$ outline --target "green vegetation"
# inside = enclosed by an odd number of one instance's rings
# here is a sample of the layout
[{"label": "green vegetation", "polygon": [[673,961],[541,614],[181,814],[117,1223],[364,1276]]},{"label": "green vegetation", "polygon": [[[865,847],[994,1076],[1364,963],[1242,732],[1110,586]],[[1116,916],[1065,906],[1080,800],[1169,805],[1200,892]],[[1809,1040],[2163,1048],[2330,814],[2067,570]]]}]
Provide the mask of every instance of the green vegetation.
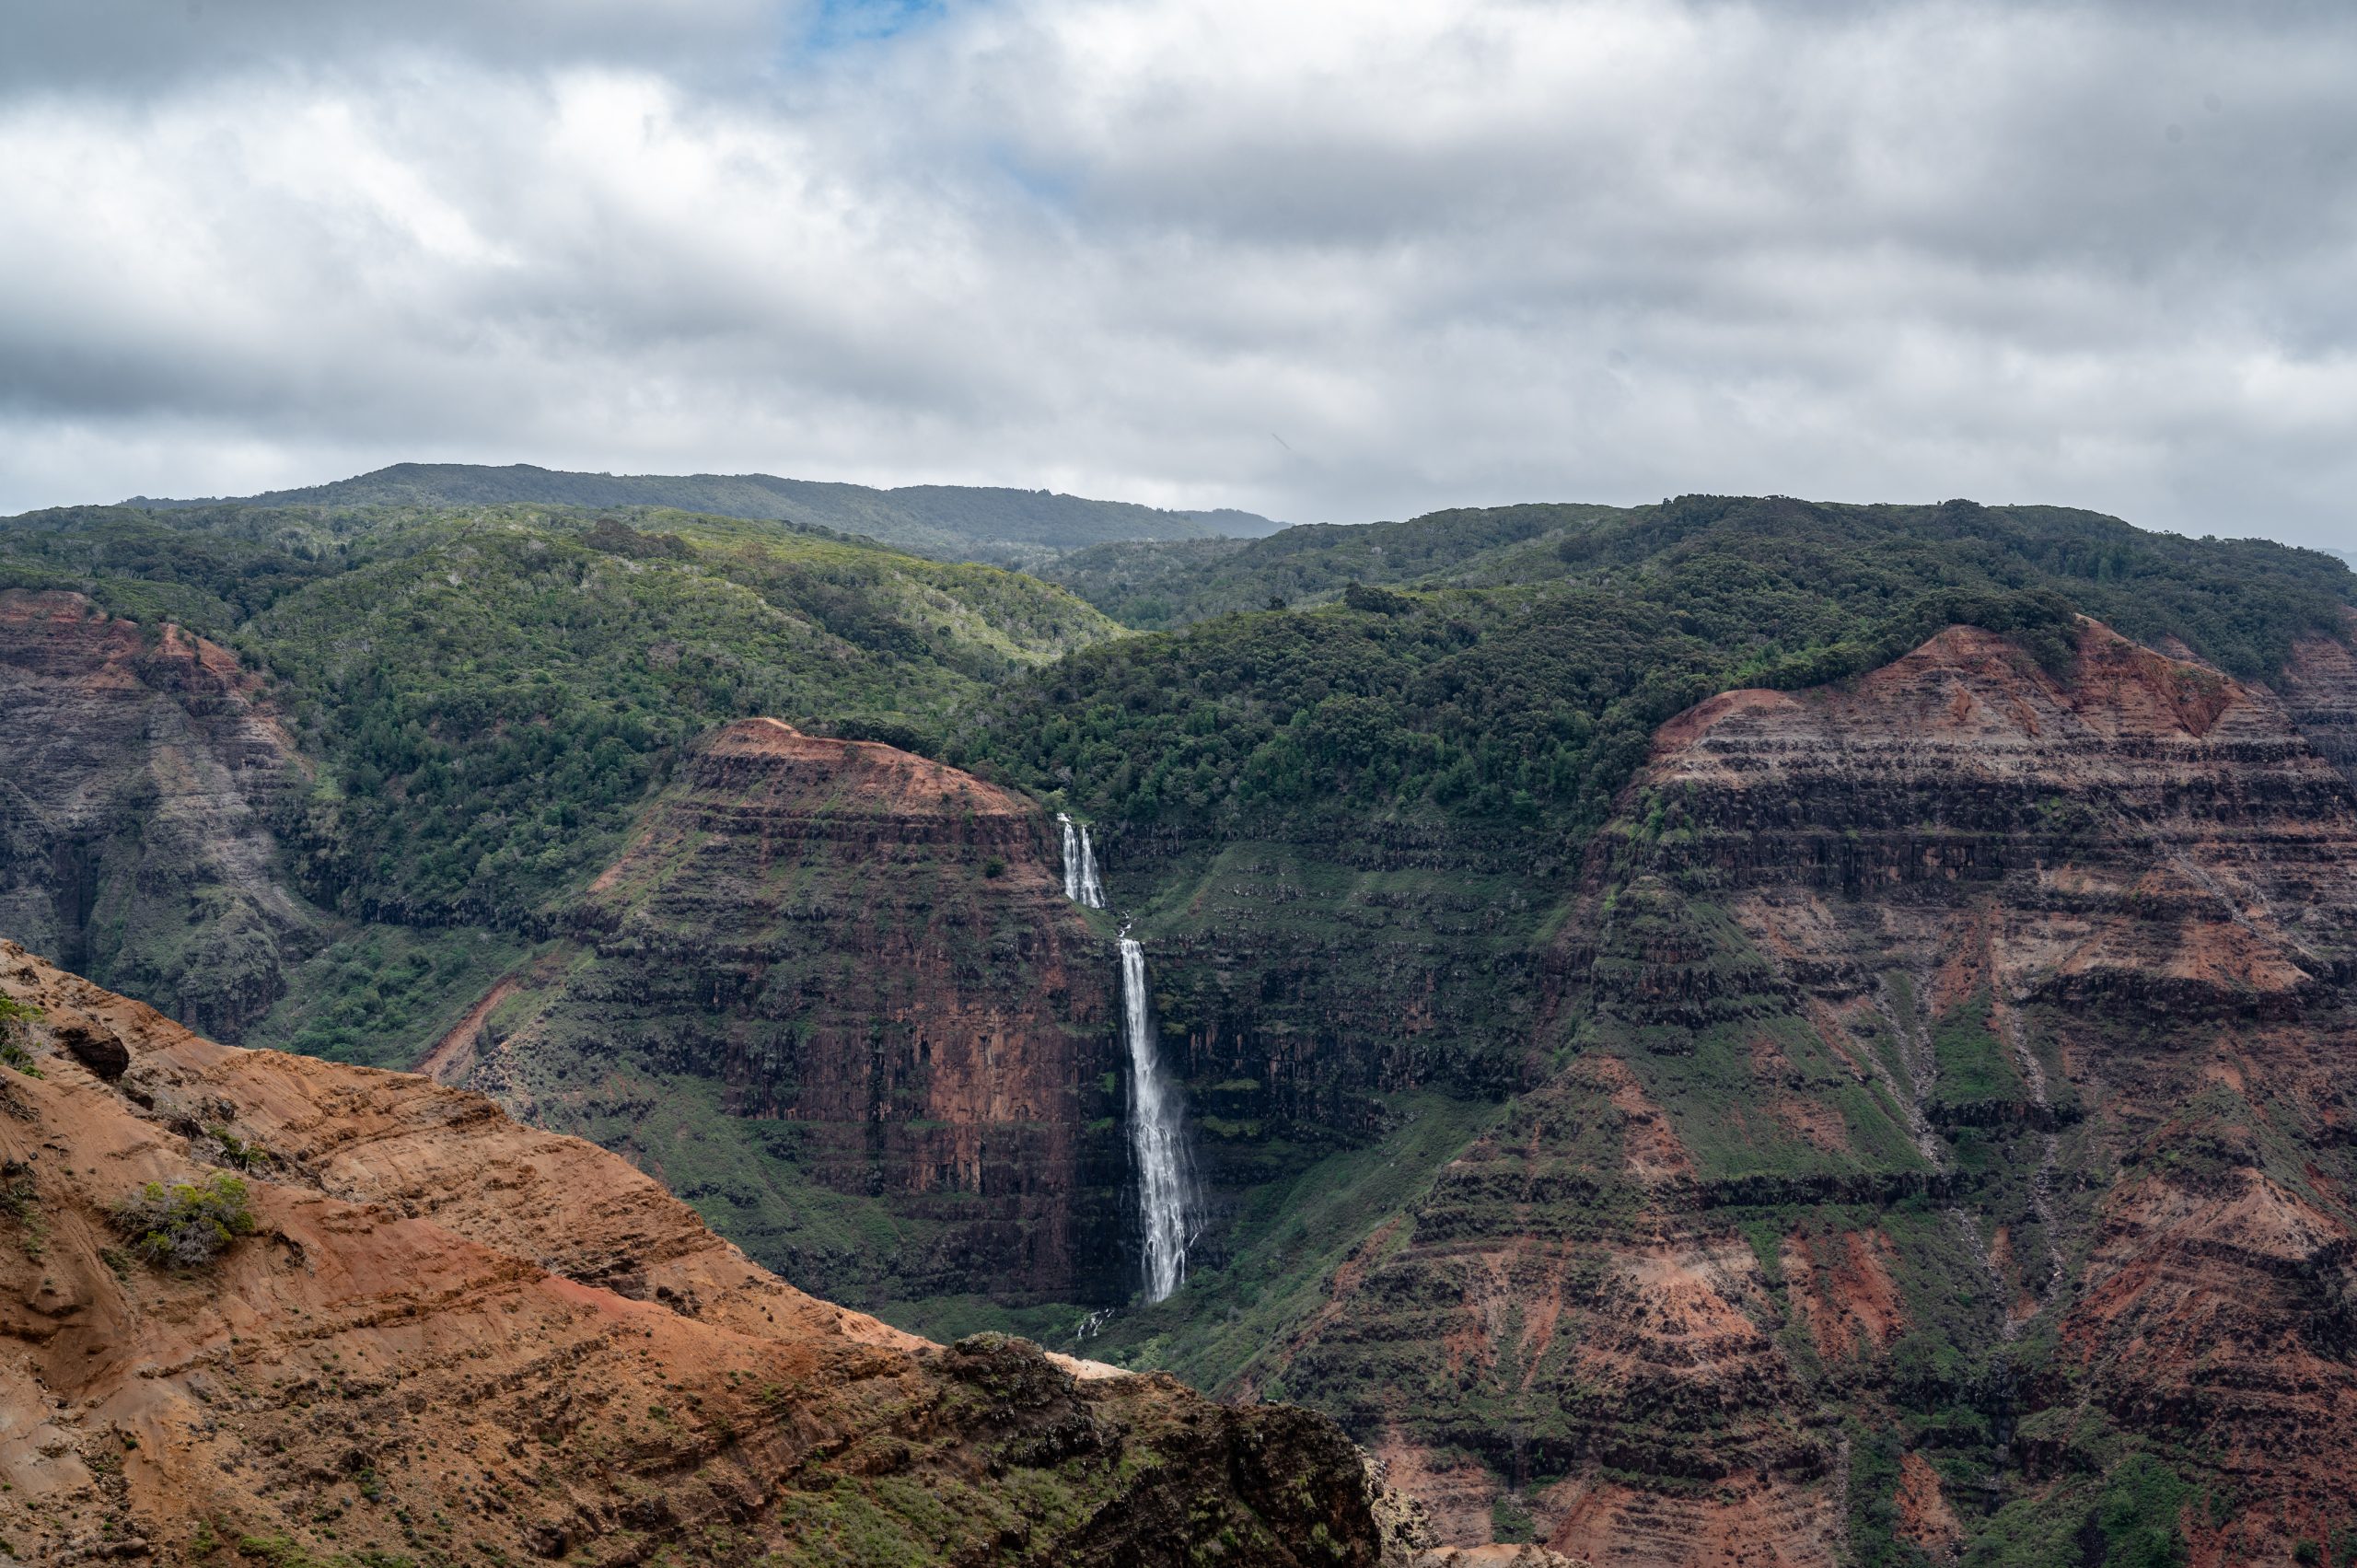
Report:
[{"label": "green vegetation", "polygon": [[[302,889],[331,910],[401,925],[513,925],[610,854],[630,817],[686,743],[726,719],[764,714],[819,730],[934,749],[950,718],[1016,672],[1113,633],[1110,621],[1061,590],[993,568],[919,560],[814,527],[644,511],[621,518],[519,505],[461,512],[417,506],[257,508],[221,505],[158,515],[117,506],[31,514],[0,523],[0,587],[70,588],[146,623],[168,618],[229,643],[276,678],[308,749],[328,764],[285,821]],[[309,1017],[284,1027],[321,1044],[349,1031],[336,1017]]]},{"label": "green vegetation", "polygon": [[26,1042],[29,1026],[44,1016],[42,1009],[0,995],[0,1064],[36,1079],[44,1075]]},{"label": "green vegetation", "polygon": [[1919,1547],[1899,1538],[1896,1495],[1900,1483],[1901,1450],[1893,1434],[1853,1425],[1851,1431],[1851,1465],[1846,1490],[1850,1505],[1849,1539],[1860,1568],[1928,1568],[1931,1560]]},{"label": "green vegetation", "polygon": [[308,517],[259,517],[227,510],[207,510],[165,519],[122,507],[75,507],[0,519],[0,588],[62,589],[85,593],[109,611],[153,625],[168,619],[206,635],[226,634],[285,595],[334,574],[345,547],[333,524]]},{"label": "green vegetation", "polygon": [[1226,533],[1258,534],[1276,527],[1266,519],[1240,512],[1175,512],[1037,491],[927,484],[883,491],[853,484],[791,480],[764,475],[618,476],[510,466],[403,463],[343,481],[253,497],[250,505],[271,508],[557,506],[614,510],[662,509],[819,527],[941,559],[1027,563],[1109,540],[1193,539]]},{"label": "green vegetation", "polygon": [[[414,1558],[367,1548],[352,1552],[319,1553],[282,1534],[264,1537],[242,1536],[236,1544],[242,1557],[271,1568],[419,1568]],[[204,1548],[205,1554],[219,1550],[216,1544]]]},{"label": "green vegetation", "polygon": [[499,978],[534,949],[513,934],[464,926],[420,929],[374,923],[357,926],[286,972],[287,995],[240,1040],[243,1044],[290,1051],[331,1060],[400,1070],[412,1069],[425,1053]]},{"label": "green vegetation", "polygon": [[[951,759],[994,767],[1042,792],[1060,790],[1094,819],[1144,826],[1178,819],[1229,823],[1271,812],[1434,812],[1465,821],[1541,821],[1592,831],[1661,722],[1702,696],[1737,685],[1804,687],[1872,669],[1945,625],[1963,621],[2015,636],[2050,668],[2069,661],[2072,612],[2084,610],[2146,641],[2176,636],[2235,674],[2271,676],[2301,633],[2337,631],[2357,578],[2328,555],[2257,541],[2199,541],[2139,532],[2112,518],[2049,507],[1861,507],[1695,495],[1625,513],[1584,506],[1449,514],[1383,528],[1413,532],[1436,558],[1453,538],[1487,561],[1500,540],[1527,532],[1481,574],[1390,572],[1391,581],[1428,585],[1476,579],[1511,586],[1407,594],[1318,579],[1343,599],[1322,611],[1229,613],[1176,634],[1112,642],[1076,655],[1021,682],[960,736]],[[1294,529],[1222,556],[1222,573],[1250,560],[1331,560],[1355,574],[1378,530]],[[1254,606],[1302,585],[1271,575],[1233,596]]]},{"label": "green vegetation", "polygon": [[1170,628],[1236,611],[1313,605],[1339,598],[1348,585],[1493,586],[1520,578],[1498,571],[1515,547],[1628,515],[1618,507],[1536,505],[1482,509],[1450,509],[1407,521],[1359,526],[1309,525],[1284,529],[1263,539],[1123,542],[1094,546],[1042,568],[1039,575],[1071,588],[1125,624],[1145,629]]},{"label": "green vegetation", "polygon": [[2172,1469],[2149,1455],[2133,1453],[2117,1458],[2099,1478],[2074,1478],[2069,1484],[2009,1503],[1991,1518],[1964,1553],[1965,1568],[2041,1568],[2051,1562],[2079,1562],[2100,1568],[2177,1568],[2190,1557],[2180,1519],[2197,1495]]},{"label": "green vegetation", "polygon": [[221,1255],[237,1238],[252,1234],[256,1227],[245,1182],[234,1176],[220,1173],[195,1182],[147,1182],[139,1192],[117,1204],[110,1216],[117,1229],[130,1240],[133,1250],[153,1264],[185,1268],[203,1264]]},{"label": "green vegetation", "polygon": [[29,1169],[12,1159],[0,1171],[0,1212],[17,1227],[19,1247],[29,1260],[39,1263],[45,1256],[49,1226],[41,1209],[39,1192]]},{"label": "green vegetation", "polygon": [[1493,1540],[1510,1544],[1534,1541],[1538,1539],[1535,1521],[1521,1499],[1509,1493],[1501,1494],[1492,1501],[1492,1527]]},{"label": "green vegetation", "polygon": [[775,528],[660,518],[691,553],[600,550],[576,522],[520,517],[424,527],[265,613],[244,634],[279,677],[308,700],[304,717],[337,770],[308,804],[314,880],[352,912],[406,923],[506,924],[613,851],[623,826],[682,744],[727,718],[765,714],[819,728],[923,745],[938,720],[1016,668],[1106,633],[1100,617],[1050,590],[986,568],[939,564]]},{"label": "green vegetation", "polygon": [[2010,1052],[1991,1022],[1991,997],[1984,989],[1963,1007],[1935,1021],[1932,1035],[1937,1078],[1937,1099],[1943,1107],[1960,1108],[1993,1102],[2003,1104],[2026,1102],[2028,1090]]},{"label": "green vegetation", "polygon": [[2154,642],[2174,633],[2232,674],[2261,678],[2281,668],[2293,639],[2304,630],[2332,630],[2353,585],[2344,559],[2257,540],[2224,540],[2146,532],[2102,514],[2045,506],[1826,505],[1792,499],[1687,495],[1652,506],[1528,505],[1449,511],[1364,528],[1305,527],[1203,555],[1199,546],[1121,544],[1077,553],[1048,573],[1132,626],[1177,626],[1284,599],[1295,606],[1339,598],[1351,582],[1430,588],[1555,585],[1644,589],[1707,562],[1751,563],[1802,594],[1833,599],[1855,621],[1870,623],[1925,594],[2049,590],[2132,637]]}]

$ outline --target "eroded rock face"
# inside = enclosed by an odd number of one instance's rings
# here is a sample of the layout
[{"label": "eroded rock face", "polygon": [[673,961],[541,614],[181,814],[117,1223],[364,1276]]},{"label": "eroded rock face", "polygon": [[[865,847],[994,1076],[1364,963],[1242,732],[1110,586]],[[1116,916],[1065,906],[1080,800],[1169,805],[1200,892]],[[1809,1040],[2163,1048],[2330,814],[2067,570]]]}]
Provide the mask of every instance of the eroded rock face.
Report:
[{"label": "eroded rock face", "polygon": [[168,624],[155,629],[108,616],[79,594],[0,589],[0,927],[39,950],[232,1040],[283,993],[285,960],[310,947],[317,915],[285,887],[268,819],[271,804],[300,773],[293,747],[259,680],[228,651]]},{"label": "eroded rock face", "polygon": [[2357,642],[2357,611],[2346,612],[2348,632],[2343,641],[2316,635],[2304,638],[2294,647],[2292,659],[2276,682],[2293,722],[2321,755],[2333,761],[2357,787],[2357,652],[2351,645]]},{"label": "eroded rock face", "polygon": [[[887,1277],[902,1297],[973,1289],[1057,1301],[1125,1298],[1122,1109],[1112,946],[1062,896],[1057,844],[1035,804],[952,769],[881,744],[807,737],[774,720],[725,726],[694,754],[573,917],[573,932],[596,960],[513,979],[504,1028],[464,1034],[433,1063],[547,1125],[590,1124],[618,1095],[610,1073],[688,1075],[709,1083],[726,1114],[771,1124],[779,1158],[829,1191],[882,1198],[912,1226],[883,1252],[796,1263],[849,1289]],[[659,1128],[633,1147],[659,1170],[667,1158]]]},{"label": "eroded rock face", "polygon": [[[620,1564],[675,1559],[736,1563],[893,1560],[1054,1564],[1190,1563],[1213,1543],[1253,1562],[1377,1563],[1387,1550],[1364,1463],[1329,1423],[1295,1410],[1218,1408],[1162,1377],[1124,1377],[993,1336],[940,1348],[802,1294],[750,1262],[642,1173],[586,1144],[512,1123],[482,1097],[415,1077],[219,1046],[0,942],[0,993],[44,1009],[29,1048],[41,1077],[0,1068],[0,1531],[19,1561],[201,1562],[246,1539],[328,1562],[341,1553]],[[247,1182],[256,1230],[210,1264],[174,1273],[124,1256],[106,1210],[141,1184],[233,1173]],[[130,1065],[110,1083],[52,1043],[64,1028],[113,1041]]]},{"label": "eroded rock face", "polygon": [[[1277,1387],[1338,1411],[1402,1474],[1469,1450],[1521,1486],[1542,1540],[1602,1562],[1826,1562],[1872,1528],[1945,1552],[1979,1531],[2088,1528],[2107,1474],[2140,1451],[2201,1479],[2220,1502],[2169,1512],[2198,1562],[2264,1561],[2351,1522],[2336,1469],[2357,1446],[2351,1090],[2357,1062],[2357,798],[2312,739],[2339,687],[2316,678],[2295,718],[2275,696],[2084,625],[2073,668],[2049,674],[2000,637],[1959,627],[1844,690],[1728,692],[1674,720],[1591,858],[1584,898],[1550,962],[1550,1017],[1538,1037],[1557,1074],[1443,1172],[1403,1235],[1381,1232],[1338,1277],[1334,1305],[1270,1364]],[[1460,1539],[1486,1526],[1458,1474],[1448,1491]]]}]

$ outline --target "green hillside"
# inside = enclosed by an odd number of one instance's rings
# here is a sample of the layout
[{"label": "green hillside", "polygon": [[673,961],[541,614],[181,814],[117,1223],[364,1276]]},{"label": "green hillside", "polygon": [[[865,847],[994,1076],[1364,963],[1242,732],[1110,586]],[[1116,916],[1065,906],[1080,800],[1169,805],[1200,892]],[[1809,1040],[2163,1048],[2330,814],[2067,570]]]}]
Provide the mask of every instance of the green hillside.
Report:
[{"label": "green hillside", "polygon": [[1783,498],[1688,496],[1641,508],[1539,505],[1439,512],[1404,522],[1293,528],[1254,541],[1113,543],[1077,552],[1042,571],[1129,625],[1166,629],[1283,601],[1294,607],[1333,601],[1350,583],[1424,588],[1611,584],[1647,593],[1704,558],[1747,563],[1805,593],[1822,593],[1864,611],[1931,589],[2049,588],[2141,637],[2177,628],[2209,656],[2243,674],[2273,668],[2283,657],[2282,621],[2263,646],[2233,621],[2255,593],[2280,606],[2304,594],[2303,625],[2334,592],[2345,563],[2330,552],[2294,549],[2261,540],[2199,540],[2144,531],[2104,514],[2045,506],[1828,505]]},{"label": "green hillside", "polygon": [[[1594,827],[1658,724],[1701,697],[1735,685],[1805,686],[1874,667],[1953,620],[2052,635],[2078,610],[2154,644],[2173,636],[2229,672],[2262,679],[2281,668],[2302,633],[2338,633],[2357,577],[2332,556],[2258,540],[2200,540],[2141,532],[2116,519],[2053,507],[1850,506],[1697,496],[1639,509],[1515,507],[1355,528],[1298,528],[1225,551],[1201,567],[1227,598],[1286,598],[1287,590],[1333,596],[1318,612],[1257,610],[1220,615],[1178,633],[1112,642],[1041,670],[1006,692],[961,734],[952,760],[996,767],[1034,788],[1065,787],[1074,806],[1118,823],[1265,828],[1271,812],[1427,814],[1468,823],[1550,820],[1578,831]],[[1111,614],[1138,599],[1089,587]]]},{"label": "green hillside", "polygon": [[[619,475],[553,470],[525,465],[401,463],[350,479],[244,498],[256,507],[451,506],[548,505],[610,509],[652,507],[755,520],[799,522],[872,539],[892,547],[945,559],[1028,564],[1108,540],[1191,539],[1268,533],[1281,525],[1240,511],[1170,511],[1051,493],[993,487],[922,485],[883,490],[854,484],[786,479],[765,474]],[[176,502],[138,498],[128,505],[154,508],[217,505],[219,502]]]},{"label": "green hillside", "polygon": [[[161,515],[123,508],[73,508],[0,521],[0,587],[79,590],[110,611],[152,623],[168,618],[228,645],[270,676],[304,752],[319,761],[308,795],[281,803],[280,836],[296,858],[284,873],[304,899],[358,924],[346,941],[296,972],[295,991],[260,1038],[318,1047],[331,1040],[370,1061],[409,1062],[482,968],[477,946],[433,935],[466,925],[503,934],[527,927],[547,900],[595,872],[687,742],[730,717],[774,715],[812,730],[935,749],[957,717],[1017,672],[1119,632],[1109,620],[1062,590],[991,566],[925,560],[819,529],[668,512],[633,513],[639,527],[575,509],[512,505],[467,509],[219,506]],[[370,1039],[368,1028],[396,1017],[396,1038]]]}]

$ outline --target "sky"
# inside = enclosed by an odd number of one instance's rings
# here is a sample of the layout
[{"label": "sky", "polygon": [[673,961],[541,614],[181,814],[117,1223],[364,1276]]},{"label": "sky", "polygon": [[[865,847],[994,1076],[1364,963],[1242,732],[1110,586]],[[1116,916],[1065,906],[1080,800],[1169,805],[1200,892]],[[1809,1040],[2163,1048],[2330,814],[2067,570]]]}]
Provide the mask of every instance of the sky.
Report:
[{"label": "sky", "polygon": [[756,471],[874,483],[983,482],[1344,523],[1527,499],[1635,503],[1689,492],[2078,505],[2169,530],[2357,547],[2357,6],[2151,0],[2122,5],[1531,0],[10,0],[0,11],[0,509],[316,483],[401,460],[515,462],[619,472]]}]

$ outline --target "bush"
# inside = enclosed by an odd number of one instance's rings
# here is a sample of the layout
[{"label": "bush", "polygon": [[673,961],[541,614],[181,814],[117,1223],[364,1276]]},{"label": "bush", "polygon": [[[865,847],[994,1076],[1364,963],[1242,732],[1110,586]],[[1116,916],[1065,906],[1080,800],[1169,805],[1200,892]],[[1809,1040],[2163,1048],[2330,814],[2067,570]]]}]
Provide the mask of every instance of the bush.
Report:
[{"label": "bush", "polygon": [[117,1228],[131,1240],[133,1250],[155,1264],[188,1267],[208,1262],[226,1250],[237,1237],[251,1234],[256,1228],[244,1181],[233,1176],[220,1173],[203,1182],[150,1183],[115,1207],[112,1218]]},{"label": "bush", "polygon": [[35,1063],[35,1059],[24,1043],[28,1026],[43,1016],[42,1009],[0,995],[0,1063],[30,1076],[41,1077],[44,1075]]}]

